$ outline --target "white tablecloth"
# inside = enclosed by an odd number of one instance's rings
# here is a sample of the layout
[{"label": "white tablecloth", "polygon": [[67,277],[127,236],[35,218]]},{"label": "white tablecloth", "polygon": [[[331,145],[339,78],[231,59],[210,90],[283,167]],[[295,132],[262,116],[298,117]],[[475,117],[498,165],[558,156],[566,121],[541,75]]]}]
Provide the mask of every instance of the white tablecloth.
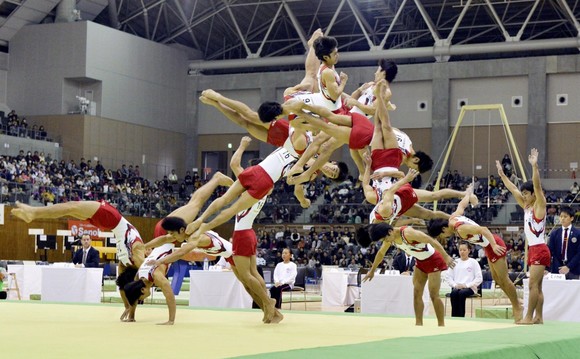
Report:
[{"label": "white tablecloth", "polygon": [[[337,271],[325,270],[322,274],[322,306],[348,306],[353,304],[358,295],[357,296],[358,287],[356,287],[357,281],[357,272],[345,271]],[[354,290],[349,290],[349,283],[353,289]]]},{"label": "white tablecloth", "polygon": [[[28,265],[8,265],[7,269],[8,273],[15,273],[21,296],[22,300],[29,300],[32,293],[37,295],[41,294],[42,273],[41,268],[44,266]],[[8,299],[18,299],[17,293],[14,291],[10,291],[9,294]],[[5,290],[8,290],[7,285],[5,285]],[[14,285],[12,285],[13,289]]]},{"label": "white tablecloth", "polygon": [[252,298],[245,290],[241,282],[237,279],[232,271],[214,271],[190,270],[190,293],[189,306],[198,307],[231,308],[251,308],[252,302]]},{"label": "white tablecloth", "polygon": [[[370,281],[364,282],[361,289],[361,313],[384,314],[393,314],[414,316],[413,297],[413,285],[412,276],[403,275],[397,276],[381,274],[375,274],[374,278]],[[425,305],[424,316],[429,314],[430,299],[427,287],[428,287],[428,282],[423,293],[423,301]]]},{"label": "white tablecloth", "polygon": [[[99,303],[101,299],[102,273],[104,269],[98,268],[67,268],[47,266],[25,265],[8,265],[8,273],[15,273],[22,299],[29,300],[32,294],[40,294],[43,301],[78,302],[86,302]],[[17,295],[15,291],[10,291],[9,295],[9,299],[17,299]]]},{"label": "white tablecloth", "polygon": [[101,303],[101,293],[103,268],[62,268],[47,266],[41,266],[42,270],[41,301],[62,302],[76,302]]},{"label": "white tablecloth", "polygon": [[[542,286],[544,297],[543,316],[545,320],[567,321],[580,322],[580,280],[548,280],[544,279]],[[524,311],[527,313],[529,293],[529,279],[524,279]]]}]

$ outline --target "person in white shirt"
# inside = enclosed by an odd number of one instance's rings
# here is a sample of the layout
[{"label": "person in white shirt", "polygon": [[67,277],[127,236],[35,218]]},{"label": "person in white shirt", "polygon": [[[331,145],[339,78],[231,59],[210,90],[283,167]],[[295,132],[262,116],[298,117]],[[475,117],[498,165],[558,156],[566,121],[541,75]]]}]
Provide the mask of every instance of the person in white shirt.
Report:
[{"label": "person in white shirt", "polygon": [[282,302],[282,292],[286,290],[290,290],[293,288],[297,274],[297,267],[295,263],[290,260],[292,255],[289,248],[285,248],[282,253],[282,257],[283,261],[277,264],[274,271],[274,285],[270,289],[270,297],[276,300],[276,308],[280,309]]},{"label": "person in white shirt", "polygon": [[469,257],[470,249],[468,243],[462,242],[459,246],[460,259],[456,263],[456,267],[448,269],[446,279],[452,290],[450,297],[452,309],[451,317],[465,317],[465,306],[466,298],[478,292],[478,287],[482,282],[482,272],[478,262],[474,259]]}]

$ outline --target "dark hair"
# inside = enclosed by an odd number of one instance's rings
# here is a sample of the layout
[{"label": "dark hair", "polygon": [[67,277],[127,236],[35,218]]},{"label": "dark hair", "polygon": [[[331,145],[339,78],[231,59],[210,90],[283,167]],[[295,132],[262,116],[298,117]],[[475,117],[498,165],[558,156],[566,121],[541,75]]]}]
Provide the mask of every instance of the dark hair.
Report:
[{"label": "dark hair", "polygon": [[414,156],[418,158],[419,160],[418,164],[418,169],[420,173],[423,173],[428,171],[432,169],[433,165],[433,161],[429,155],[422,151],[417,151]]},{"label": "dark hair", "polygon": [[521,184],[520,191],[528,191],[533,194],[534,192],[534,187],[532,179]]},{"label": "dark hair", "polygon": [[323,36],[318,38],[314,42],[313,47],[315,51],[315,54],[318,59],[322,61],[324,56],[329,56],[334,49],[338,47],[338,41],[333,37]]},{"label": "dark hair", "polygon": [[274,120],[278,116],[282,114],[283,110],[281,104],[277,102],[269,101],[265,101],[267,102],[262,103],[258,109],[258,114],[260,121],[265,122],[263,123],[268,123]]},{"label": "dark hair", "polygon": [[372,241],[377,241],[389,235],[393,228],[390,224],[383,222],[373,224],[369,225],[368,231],[370,235]]},{"label": "dark hair", "polygon": [[343,162],[337,162],[336,164],[338,167],[338,174],[336,178],[329,178],[333,181],[339,183],[345,181],[349,173],[349,170],[347,164]]},{"label": "dark hair", "polygon": [[173,216],[169,216],[165,218],[164,218],[161,223],[161,227],[166,231],[178,231],[182,228],[186,228],[187,224],[182,218]]},{"label": "dark hair", "polygon": [[395,62],[389,59],[383,59],[379,60],[379,67],[381,67],[382,71],[385,71],[385,78],[388,83],[389,83],[393,82],[398,72],[398,68]]},{"label": "dark hair", "polygon": [[143,280],[139,279],[139,280],[134,281],[127,284],[123,287],[124,292],[128,302],[131,306],[135,305],[138,300],[143,294],[141,290],[146,287],[146,286]]},{"label": "dark hair", "polygon": [[359,245],[360,245],[364,248],[368,247],[372,242],[377,241],[389,235],[393,228],[392,226],[383,222],[378,223],[364,226],[358,228],[356,234],[355,239]]},{"label": "dark hair", "polygon": [[461,241],[461,243],[460,241],[457,247],[459,248],[461,245],[465,245],[467,247],[468,251],[471,251],[471,247],[470,243],[465,241]]},{"label": "dark hair", "polygon": [[571,206],[562,206],[560,209],[560,215],[561,213],[565,213],[567,214],[571,217],[574,218],[576,213],[572,208]]},{"label": "dark hair", "polygon": [[372,241],[371,242],[370,236],[368,230],[368,226],[362,226],[357,229],[355,239],[358,244],[362,247],[365,248],[369,246]]},{"label": "dark hair", "polygon": [[444,228],[448,227],[449,223],[448,219],[436,218],[438,219],[433,219],[428,222],[427,227],[427,231],[429,235],[430,236],[434,238],[438,237],[439,235],[443,233]]},{"label": "dark hair", "polygon": [[116,279],[116,283],[119,288],[120,289],[124,288],[127,284],[135,280],[135,277],[138,271],[136,268],[131,267],[127,267]]}]

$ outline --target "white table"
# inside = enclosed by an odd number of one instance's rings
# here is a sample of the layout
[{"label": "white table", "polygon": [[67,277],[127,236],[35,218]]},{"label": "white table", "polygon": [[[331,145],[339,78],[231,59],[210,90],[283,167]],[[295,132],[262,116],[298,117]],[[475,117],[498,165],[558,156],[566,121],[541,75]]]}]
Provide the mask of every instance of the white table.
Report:
[{"label": "white table", "polygon": [[[357,297],[358,287],[356,287],[357,283],[357,272],[337,270],[339,271],[325,270],[322,274],[322,306],[348,306],[352,305]],[[349,290],[349,283],[355,290]]]},{"label": "white table", "polygon": [[252,304],[252,298],[245,290],[241,282],[237,279],[232,271],[190,270],[190,293],[189,306],[196,307],[231,308],[251,308]]},{"label": "white table", "polygon": [[[22,300],[29,300],[32,293],[37,295],[41,294],[42,273],[41,268],[44,266],[30,265],[8,265],[7,269],[8,273],[15,273]],[[8,299],[18,299],[16,291],[10,291]]]},{"label": "white table", "polygon": [[[580,280],[548,280],[544,279],[542,286],[544,296],[543,317],[544,320],[568,321],[576,322],[580,322]],[[529,279],[524,279],[524,312],[527,312],[529,293]]]},{"label": "white table", "polygon": [[[82,302],[100,303],[101,299],[102,274],[103,268],[68,268],[48,266],[26,265],[8,265],[8,273],[15,273],[22,299],[29,300],[31,295],[41,295],[41,301]],[[9,299],[17,299],[17,294],[11,290]]]},{"label": "white table", "polygon": [[[384,314],[393,314],[414,316],[413,297],[413,281],[412,276],[402,275],[397,275],[375,274],[373,280],[362,283],[361,292],[361,313]],[[424,316],[429,314],[430,299],[427,287],[427,283],[424,290],[422,298],[425,305],[424,310]]]},{"label": "white table", "polygon": [[101,293],[103,270],[102,268],[63,268],[47,266],[42,266],[41,300],[55,302],[76,302],[101,303]]}]

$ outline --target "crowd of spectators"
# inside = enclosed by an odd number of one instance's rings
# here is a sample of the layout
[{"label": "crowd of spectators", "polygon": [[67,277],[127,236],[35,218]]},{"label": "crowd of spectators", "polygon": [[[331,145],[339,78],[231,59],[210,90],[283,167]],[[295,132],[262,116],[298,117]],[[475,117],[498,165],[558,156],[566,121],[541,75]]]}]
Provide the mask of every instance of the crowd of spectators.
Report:
[{"label": "crowd of spectators", "polygon": [[363,267],[369,267],[378,249],[374,243],[368,248],[362,248],[355,243],[355,237],[354,226],[330,225],[332,226],[313,226],[307,231],[290,230],[287,225],[284,229],[273,229],[267,230],[261,229],[257,230],[258,244],[258,258],[261,258],[266,265],[270,266],[274,265],[281,260],[281,253],[284,248],[289,248],[293,255],[293,260],[298,266],[317,267],[324,265],[336,265],[353,270]]},{"label": "crowd of spectators", "polygon": [[[11,201],[17,200],[28,202],[27,195],[44,204],[81,200],[106,200],[116,205],[123,214],[141,216],[161,217],[187,202],[192,192],[204,183],[197,173],[192,174],[188,171],[180,184],[170,182],[167,176],[157,181],[151,181],[142,177],[139,166],[123,165],[117,170],[106,169],[99,160],[93,164],[91,160],[80,159],[79,164],[72,160],[68,162],[56,160],[37,151],[24,153],[22,149],[17,156],[0,156],[0,176],[2,201]],[[226,188],[220,188],[214,193],[212,199],[225,193]]]},{"label": "crowd of spectators", "polygon": [[[114,204],[125,215],[163,217],[189,200],[191,194],[205,182],[198,174],[187,171],[181,181],[174,169],[160,180],[154,181],[142,177],[139,166],[124,165],[115,170],[105,168],[100,161],[93,162],[82,157],[79,162],[54,159],[42,152],[20,151],[17,156],[0,156],[0,193],[2,202],[19,200],[27,203],[29,197],[44,204],[81,200],[106,200]],[[305,194],[311,201],[315,209],[307,211],[307,217],[300,218],[303,211],[293,194],[293,187],[279,180],[256,222],[264,224],[319,223],[330,224],[324,227],[313,226],[306,234],[288,230],[280,231],[259,231],[259,256],[272,265],[279,261],[282,248],[291,248],[296,264],[313,267],[323,265],[335,265],[353,269],[370,266],[378,249],[373,243],[368,249],[359,248],[354,240],[354,225],[368,223],[368,215],[373,206],[365,202],[362,187],[350,176],[344,183],[334,184],[326,178],[319,178],[305,186]],[[487,188],[486,192],[476,191],[478,197],[484,205],[489,199],[496,205],[506,202],[508,192],[504,185],[492,175],[484,181],[474,178],[475,188]],[[519,271],[523,266],[524,239],[521,233],[504,239],[508,247],[508,263],[510,270]],[[464,191],[472,178],[462,176],[458,171],[449,171],[442,179],[442,187]],[[482,206],[466,210],[467,216],[482,224],[490,221],[497,212],[497,206]],[[578,199],[578,186],[575,182],[564,197],[554,197],[552,191],[547,194],[548,203],[570,203]],[[478,260],[484,269],[487,265],[482,249],[475,246],[471,255]],[[458,199],[441,202],[438,208],[449,213],[455,209]],[[446,247],[451,255],[458,255],[456,240],[449,240]],[[213,195],[209,202],[225,193],[226,189],[220,187]],[[549,219],[557,218],[555,206],[548,209]],[[383,265],[387,266],[393,254],[388,254]],[[428,184],[426,189],[432,189],[433,184]]]},{"label": "crowd of spectators", "polygon": [[0,132],[6,135],[18,137],[22,137],[39,140],[44,140],[49,141],[51,140],[48,136],[47,132],[43,125],[39,126],[35,125],[29,126],[29,125],[25,117],[21,118],[18,116],[14,110],[12,110],[6,115],[0,117]]}]

